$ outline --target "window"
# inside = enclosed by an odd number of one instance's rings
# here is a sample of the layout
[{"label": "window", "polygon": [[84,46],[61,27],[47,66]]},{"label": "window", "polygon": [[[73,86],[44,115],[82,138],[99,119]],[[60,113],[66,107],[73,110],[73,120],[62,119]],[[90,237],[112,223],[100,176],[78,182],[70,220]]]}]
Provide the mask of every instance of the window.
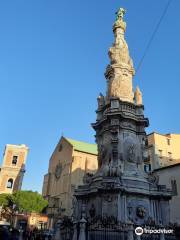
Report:
[{"label": "window", "polygon": [[170,140],[171,139],[167,138],[167,144],[170,145]]},{"label": "window", "polygon": [[7,188],[12,189],[13,185],[13,179],[9,179],[7,183]]},{"label": "window", "polygon": [[12,163],[12,165],[16,165],[17,164],[18,156],[13,156]]},{"label": "window", "polygon": [[151,170],[151,164],[145,164],[144,167],[144,171],[146,172],[150,172]]}]

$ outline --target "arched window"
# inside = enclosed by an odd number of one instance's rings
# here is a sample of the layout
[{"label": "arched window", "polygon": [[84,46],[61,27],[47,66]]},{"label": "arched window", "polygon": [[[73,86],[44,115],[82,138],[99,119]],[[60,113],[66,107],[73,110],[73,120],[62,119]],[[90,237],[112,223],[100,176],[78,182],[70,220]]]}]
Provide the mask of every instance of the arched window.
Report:
[{"label": "arched window", "polygon": [[12,178],[8,180],[7,184],[7,188],[8,188],[12,189],[13,185],[13,179]]},{"label": "arched window", "polygon": [[14,155],[12,161],[12,165],[16,165],[17,164],[18,156]]}]

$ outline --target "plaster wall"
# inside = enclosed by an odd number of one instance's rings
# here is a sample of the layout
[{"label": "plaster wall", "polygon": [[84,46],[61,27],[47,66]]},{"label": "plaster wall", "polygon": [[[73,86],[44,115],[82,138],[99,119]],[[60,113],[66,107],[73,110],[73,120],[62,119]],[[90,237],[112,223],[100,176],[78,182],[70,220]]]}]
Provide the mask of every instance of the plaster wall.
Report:
[{"label": "plaster wall", "polygon": [[157,168],[166,166],[174,164],[180,162],[180,147],[179,149],[180,141],[180,134],[170,134],[162,135],[157,133],[153,133],[149,135],[148,136],[148,145],[149,159],[152,166],[152,169],[157,169]]},{"label": "plaster wall", "polygon": [[174,166],[160,169],[155,171],[158,174],[159,178],[159,183],[163,185],[165,185],[169,188],[173,187],[172,186],[172,180],[176,180],[177,191],[177,195],[173,197],[171,201],[170,202],[170,218],[171,222],[178,222],[180,223],[180,185],[180,164]]}]

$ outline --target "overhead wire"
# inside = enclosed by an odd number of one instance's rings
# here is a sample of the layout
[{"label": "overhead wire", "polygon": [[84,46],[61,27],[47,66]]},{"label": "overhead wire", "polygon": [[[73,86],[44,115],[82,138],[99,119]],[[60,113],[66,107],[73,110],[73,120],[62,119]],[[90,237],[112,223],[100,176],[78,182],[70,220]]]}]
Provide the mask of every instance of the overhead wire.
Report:
[{"label": "overhead wire", "polygon": [[155,36],[159,28],[161,23],[162,23],[162,19],[163,20],[168,9],[172,1],[173,0],[169,0],[166,5],[158,22],[150,38],[143,54],[138,64],[136,69],[136,73],[138,72],[141,66],[148,51]]}]

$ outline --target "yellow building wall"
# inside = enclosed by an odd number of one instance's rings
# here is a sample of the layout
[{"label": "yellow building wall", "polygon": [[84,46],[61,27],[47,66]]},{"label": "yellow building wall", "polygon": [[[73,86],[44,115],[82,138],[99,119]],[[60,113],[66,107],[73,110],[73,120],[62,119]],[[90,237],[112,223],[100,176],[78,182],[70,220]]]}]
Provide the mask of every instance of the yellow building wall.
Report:
[{"label": "yellow building wall", "polygon": [[[92,154],[82,152],[75,150],[71,144],[65,139],[61,137],[61,140],[56,147],[50,159],[49,164],[48,174],[44,175],[43,192],[42,190],[43,195],[49,202],[49,206],[54,204],[52,199],[55,198],[57,199],[55,205],[62,210],[61,214],[70,216],[72,213],[72,204],[74,191],[77,186],[83,184],[83,177],[86,172],[90,173],[94,173],[97,168],[97,156]],[[62,172],[61,173],[60,178],[57,179],[55,175],[57,164],[61,164],[62,168]],[[49,208],[48,213],[52,213],[52,210],[56,214],[58,214],[57,208],[53,210]],[[61,151],[58,150],[61,149]]]},{"label": "yellow building wall", "polygon": [[98,166],[97,161],[97,156],[95,155],[90,154],[76,151],[74,151],[73,154],[73,159],[71,173],[71,183],[76,185],[77,186],[83,184],[83,180],[84,174],[88,172],[89,173],[95,173],[95,170],[96,172]]},{"label": "yellow building wall", "polygon": [[149,135],[148,136],[148,149],[149,153],[150,161],[152,165],[153,169],[157,169],[157,168],[174,164],[180,162],[180,134],[172,134],[162,135],[157,133],[153,133]]}]

